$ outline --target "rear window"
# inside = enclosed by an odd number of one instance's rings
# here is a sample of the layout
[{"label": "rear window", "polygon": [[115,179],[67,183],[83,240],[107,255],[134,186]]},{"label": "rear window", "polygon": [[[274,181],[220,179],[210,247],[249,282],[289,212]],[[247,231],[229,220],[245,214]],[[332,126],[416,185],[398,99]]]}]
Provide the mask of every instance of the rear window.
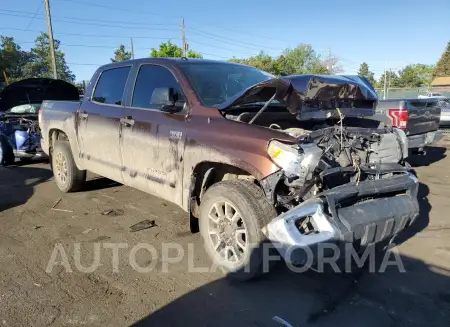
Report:
[{"label": "rear window", "polygon": [[131,67],[127,66],[103,71],[97,83],[94,93],[93,97],[93,101],[101,103],[109,104],[114,105],[122,105],[122,102],[125,86]]}]

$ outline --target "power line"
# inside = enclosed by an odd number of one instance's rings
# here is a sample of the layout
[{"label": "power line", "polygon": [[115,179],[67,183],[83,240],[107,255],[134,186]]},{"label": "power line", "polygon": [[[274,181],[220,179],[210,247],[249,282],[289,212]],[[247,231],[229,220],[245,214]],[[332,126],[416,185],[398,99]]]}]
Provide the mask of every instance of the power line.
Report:
[{"label": "power line", "polygon": [[[96,22],[107,23],[118,24],[116,23],[123,24],[131,25],[150,26],[179,26],[179,24],[173,23],[153,23],[149,24],[147,23],[135,22],[111,20],[105,20],[93,19],[83,18],[71,16],[67,16],[51,15],[54,17],[65,19],[81,21]],[[21,11],[6,9],[0,9],[0,11],[19,14],[24,15],[34,15],[34,13],[30,12]],[[38,16],[44,16],[43,14],[39,14]]]},{"label": "power line", "polygon": [[[255,44],[247,43],[236,41],[233,40],[232,42],[228,41],[223,41],[226,40],[231,40],[231,39],[210,33],[206,32],[197,32],[196,30],[192,29],[187,29],[190,33],[204,37],[208,39],[217,40],[223,43],[224,43],[250,49],[259,48],[260,50],[263,48],[280,51],[283,51],[284,49],[257,45]],[[213,36],[208,36],[208,35],[212,35]],[[243,44],[238,44],[241,43]]]},{"label": "power line", "polygon": [[[164,37],[142,36],[132,36],[104,35],[91,34],[75,33],[70,33],[58,32],[54,34],[56,34],[60,35],[75,36],[91,37],[100,38],[125,38],[130,39],[128,38],[133,37],[135,39],[153,39],[166,40],[170,40],[179,39],[179,37]],[[27,32],[35,32],[42,33],[45,31],[39,30],[29,30],[21,29],[17,28],[5,27],[0,26],[0,29],[5,30],[13,30]]]},{"label": "power line", "polygon": [[[205,46],[214,48],[223,50],[232,52],[236,52],[236,50],[222,47],[205,43],[198,41],[190,39],[189,43],[193,43],[198,44]],[[256,54],[252,53],[243,52],[240,51],[238,52],[246,55],[255,56],[255,55]]]},{"label": "power line", "polygon": [[[163,31],[174,30],[174,28],[158,28],[138,27],[122,26],[115,24],[102,24],[91,22],[84,22],[83,24],[87,25],[103,27],[122,28],[128,28],[146,30],[156,30]],[[27,15],[8,13],[4,13],[0,12],[0,15],[7,16],[19,17],[28,18],[33,18]],[[52,20],[60,23],[64,23],[80,25],[80,22],[57,19]],[[45,20],[45,18],[37,17],[36,18],[36,19]]]},{"label": "power line", "polygon": [[28,30],[28,29],[31,25],[34,19],[42,7],[43,3],[45,2],[42,0],[40,3],[40,4],[38,8],[29,22],[26,28],[24,29]]},{"label": "power line", "polygon": [[[59,2],[66,2],[82,4],[82,5],[96,7],[113,10],[120,11],[124,11],[136,13],[143,14],[158,16],[168,16],[165,14],[145,11],[139,10],[133,10],[125,8],[121,8],[113,6],[99,4],[95,4],[88,2],[76,0],[53,0]],[[290,41],[285,40],[278,38],[280,37],[275,38],[269,37],[254,33],[251,33],[246,31],[229,28],[221,25],[210,22],[206,22],[200,23],[201,22],[190,21],[195,24],[205,26],[206,24],[209,26],[214,26],[222,29],[231,31],[263,39],[267,39],[289,43]],[[182,19],[182,16],[170,15],[170,18],[177,19]]]}]

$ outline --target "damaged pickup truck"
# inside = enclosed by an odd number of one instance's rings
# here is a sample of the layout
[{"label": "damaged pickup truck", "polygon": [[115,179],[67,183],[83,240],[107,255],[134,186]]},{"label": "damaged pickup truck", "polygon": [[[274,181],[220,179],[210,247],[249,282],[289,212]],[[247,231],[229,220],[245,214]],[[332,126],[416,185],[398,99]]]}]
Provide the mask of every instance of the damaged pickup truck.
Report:
[{"label": "damaged pickup truck", "polygon": [[[191,229],[195,229],[197,221],[208,255],[232,277],[244,281],[260,273],[264,259],[261,244],[271,240],[285,260],[295,264],[303,264],[292,249],[304,249],[324,242],[357,244],[363,246],[389,240],[415,220],[419,210],[417,198],[418,181],[404,160],[409,150],[404,131],[388,127],[380,129],[363,127],[364,117],[373,115],[377,100],[374,90],[366,80],[359,77],[302,75],[278,78],[252,67],[230,63],[202,60],[152,58],[113,63],[99,68],[92,78],[82,102],[44,101],[40,115],[43,150],[51,157],[56,184],[64,192],[82,190],[88,170],[177,204],[190,214]],[[343,123],[352,119],[355,123],[351,126]]]},{"label": "damaged pickup truck", "polygon": [[7,165],[14,163],[15,158],[24,159],[37,159],[46,157],[40,146],[40,132],[38,124],[38,112],[43,100],[77,100],[78,96],[77,89],[71,84],[64,81],[44,78],[30,78],[13,83],[5,87],[0,94],[0,164]]}]

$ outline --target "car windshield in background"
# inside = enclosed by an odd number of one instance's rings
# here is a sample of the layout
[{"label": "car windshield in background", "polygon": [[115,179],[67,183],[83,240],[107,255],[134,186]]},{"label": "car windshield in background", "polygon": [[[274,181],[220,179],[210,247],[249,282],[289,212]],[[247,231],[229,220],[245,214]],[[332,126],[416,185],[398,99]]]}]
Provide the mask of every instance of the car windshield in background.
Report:
[{"label": "car windshield in background", "polygon": [[32,103],[30,104],[25,104],[13,107],[6,111],[6,113],[17,114],[37,114],[41,105],[41,103]]},{"label": "car windshield in background", "polygon": [[231,63],[218,63],[213,62],[209,63],[201,62],[191,62],[187,61],[180,65],[190,80],[202,103],[207,106],[216,106],[226,101],[230,98],[255,84],[274,78],[274,76],[270,74],[255,68]]}]

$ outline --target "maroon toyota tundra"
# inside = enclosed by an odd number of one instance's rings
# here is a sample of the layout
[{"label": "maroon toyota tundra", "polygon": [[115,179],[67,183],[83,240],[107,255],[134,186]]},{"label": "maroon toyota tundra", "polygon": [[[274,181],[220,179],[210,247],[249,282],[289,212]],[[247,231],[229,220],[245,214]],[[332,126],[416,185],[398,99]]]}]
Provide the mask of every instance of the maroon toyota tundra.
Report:
[{"label": "maroon toyota tundra", "polygon": [[283,258],[292,264],[302,264],[304,249],[328,242],[335,244],[351,243],[363,246],[391,239],[415,219],[419,210],[417,198],[418,181],[404,160],[408,149],[406,135],[400,130],[388,126],[381,129],[341,124],[343,117],[359,119],[373,115],[378,98],[366,79],[355,76],[332,76],[304,75],[278,78],[255,68],[232,63],[190,59],[150,58],[113,63],[100,67],[93,76],[82,101],[44,101],[39,115],[43,149],[51,158],[56,183],[63,193],[82,190],[87,170],[177,204],[189,213],[192,230],[198,224],[207,251],[212,260],[226,271],[228,276],[241,280],[251,279],[262,271],[264,258],[261,244],[272,242]]}]

